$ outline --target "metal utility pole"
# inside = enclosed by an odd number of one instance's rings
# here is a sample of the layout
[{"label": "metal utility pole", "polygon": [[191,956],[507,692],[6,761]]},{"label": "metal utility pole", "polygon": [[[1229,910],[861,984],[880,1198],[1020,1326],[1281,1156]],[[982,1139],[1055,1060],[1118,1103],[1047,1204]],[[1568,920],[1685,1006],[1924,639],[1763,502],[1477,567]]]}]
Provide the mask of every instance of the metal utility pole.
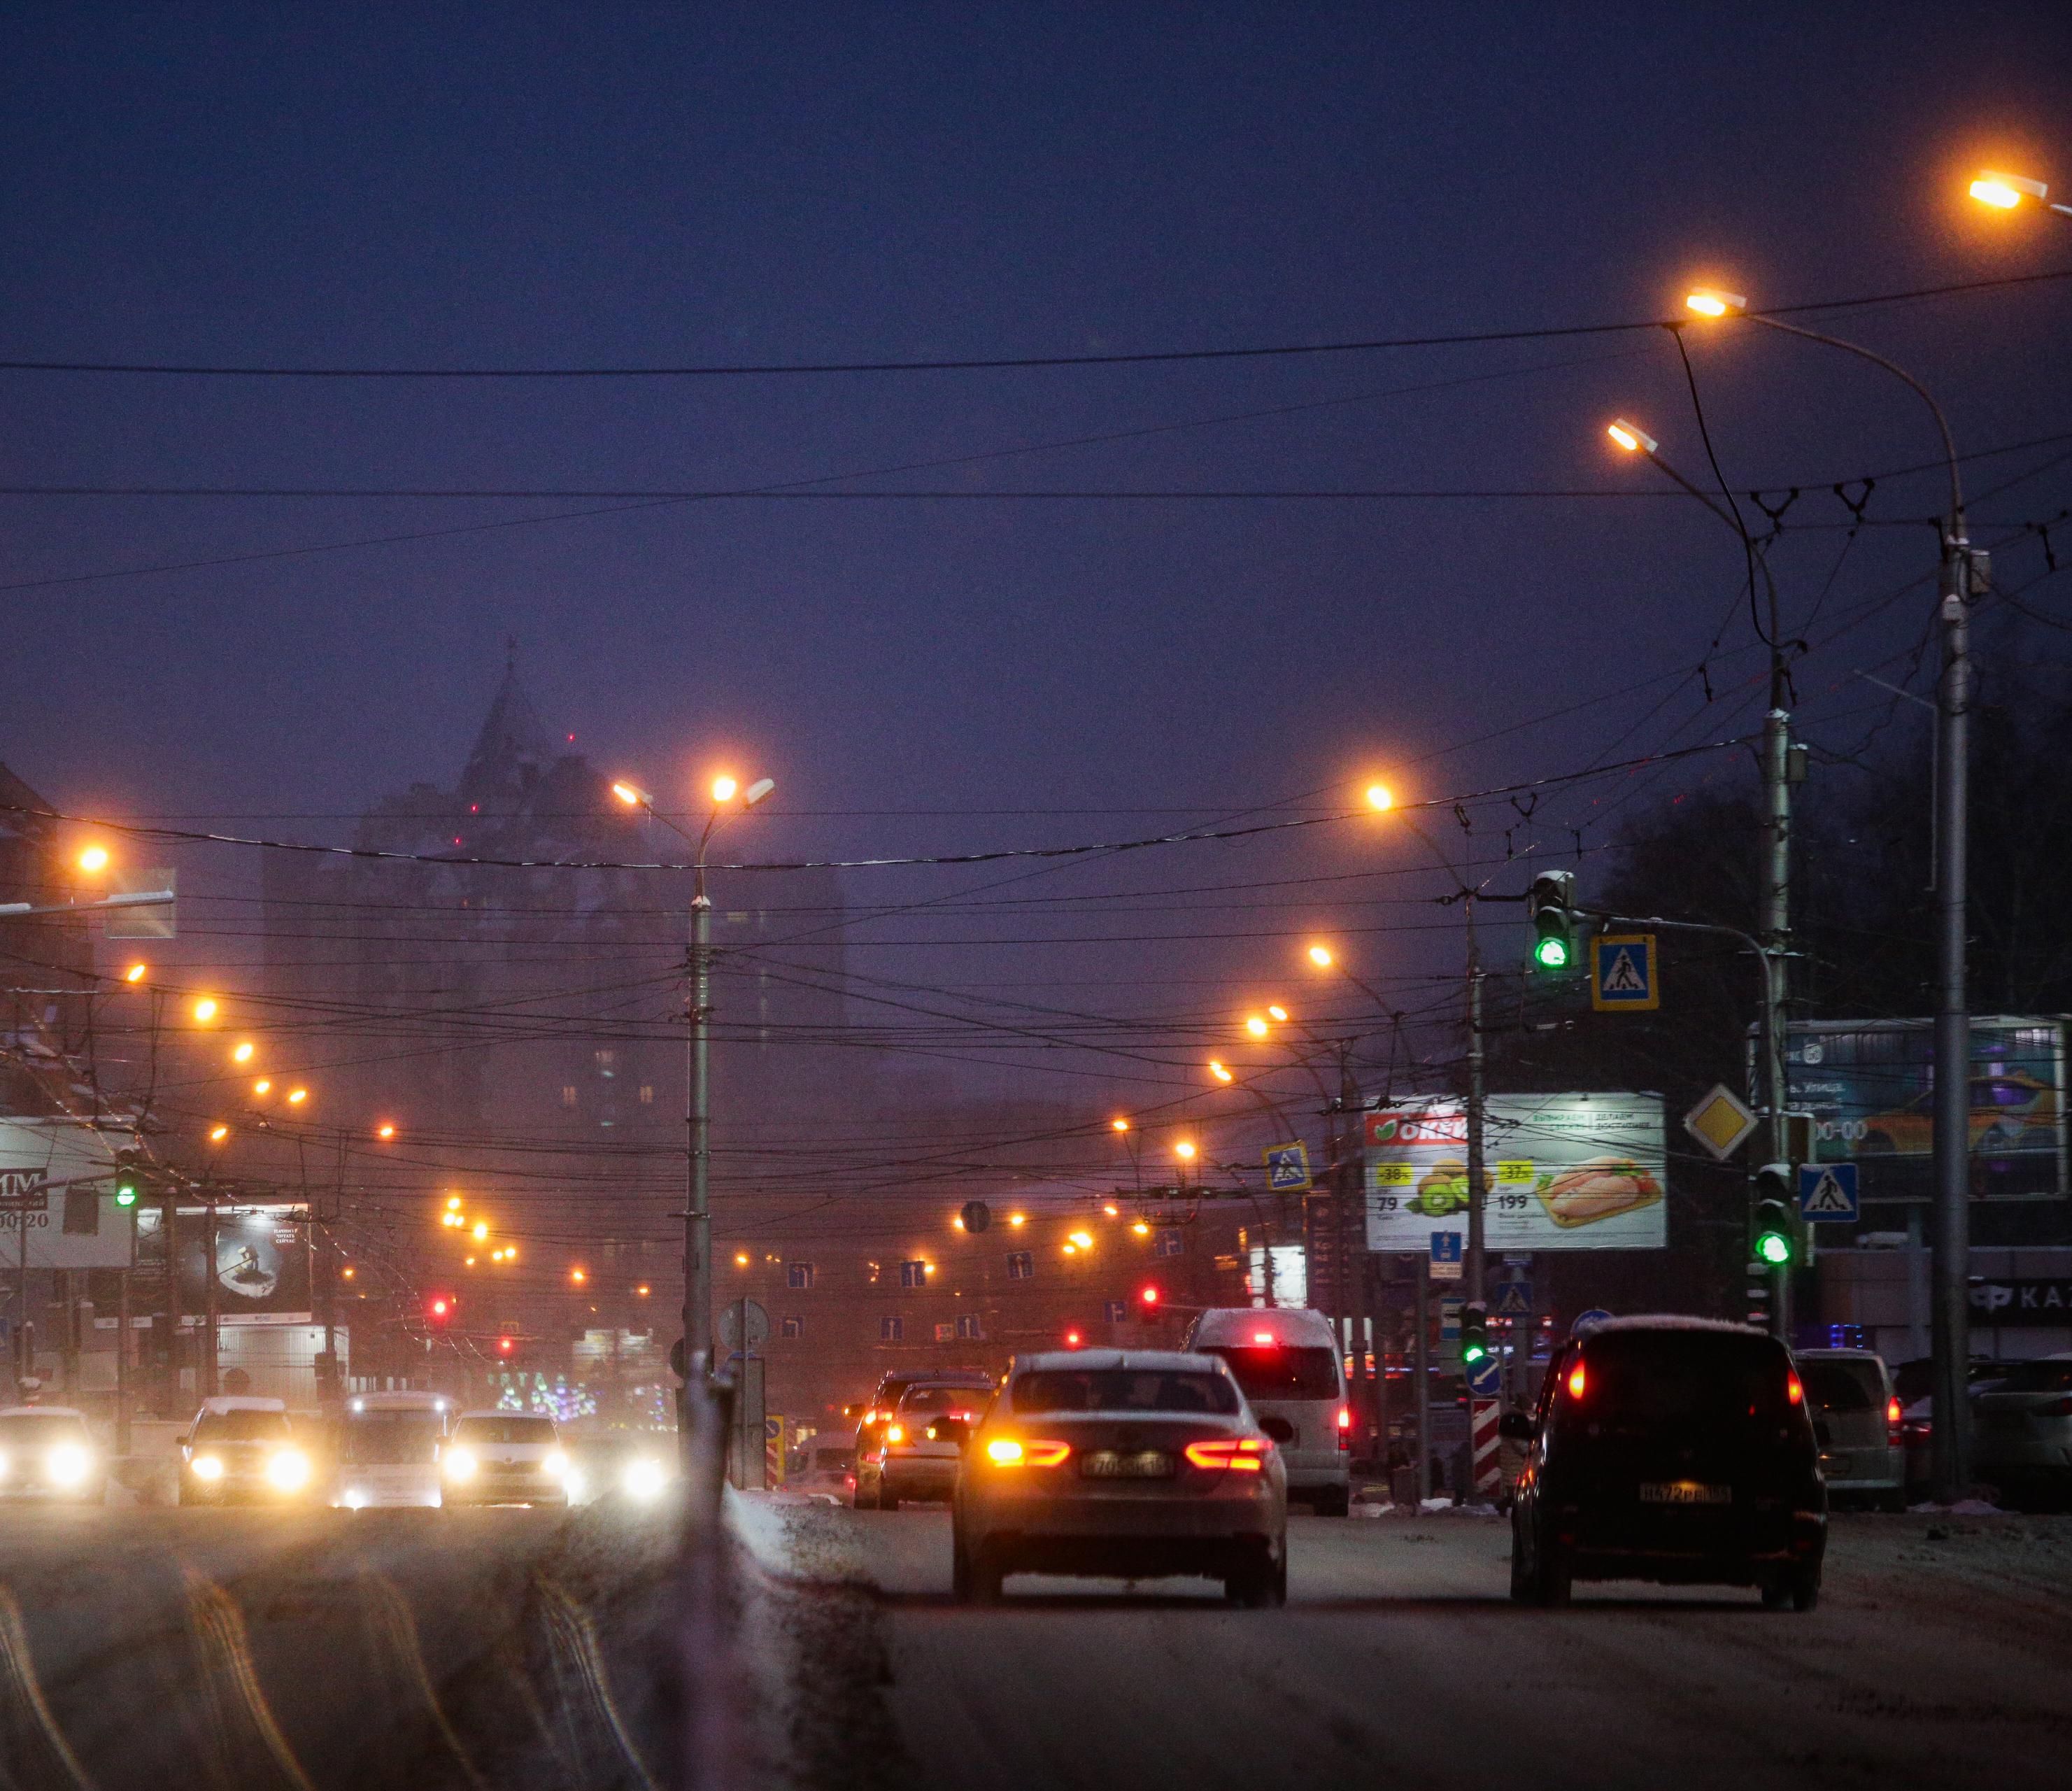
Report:
[{"label": "metal utility pole", "polygon": [[177,1180],[170,1175],[166,1177],[162,1213],[167,1333],[166,1350],[166,1400],[159,1416],[171,1418],[183,1415],[180,1372],[182,1320],[177,1224]]},{"label": "metal utility pole", "polygon": [[696,866],[690,944],[691,1023],[687,1126],[689,1198],[683,1249],[684,1301],[682,1319],[688,1365],[693,1376],[709,1373],[712,1361],[709,1165],[710,900],[705,887],[704,842],[701,843]]},{"label": "metal utility pole", "polygon": [[1468,1229],[1464,1253],[1464,1299],[1478,1303],[1485,1298],[1486,1173],[1483,1158],[1486,1094],[1483,1024],[1483,977],[1474,923],[1474,900],[1471,893],[1464,896],[1467,933],[1468,1056],[1467,1141],[1469,1198]]},{"label": "metal utility pole", "polygon": [[1412,1258],[1414,1279],[1413,1398],[1416,1429],[1416,1503],[1419,1507],[1430,1492],[1431,1437],[1429,1384],[1429,1257],[1417,1254]]}]

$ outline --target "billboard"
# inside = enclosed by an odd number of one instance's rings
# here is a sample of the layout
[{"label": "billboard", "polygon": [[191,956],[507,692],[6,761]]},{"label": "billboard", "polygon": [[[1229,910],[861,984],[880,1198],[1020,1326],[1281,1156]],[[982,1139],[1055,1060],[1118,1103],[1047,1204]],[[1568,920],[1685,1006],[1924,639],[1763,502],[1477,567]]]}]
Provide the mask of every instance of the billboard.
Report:
[{"label": "billboard", "polygon": [[131,1258],[132,1219],[129,1212],[116,1206],[112,1191],[116,1146],[111,1137],[83,1122],[64,1119],[0,1117],[0,1270],[13,1270],[21,1260],[22,1234],[26,1229],[28,1265],[31,1270],[129,1267]]},{"label": "billboard", "polygon": [[[224,1321],[257,1316],[279,1322],[308,1322],[312,1307],[307,1208],[298,1205],[271,1204],[217,1208],[213,1267],[209,1262],[208,1213],[202,1208],[182,1207],[178,1213],[179,1298],[183,1313],[190,1319],[205,1311],[209,1296],[208,1277],[213,1274],[217,1315]],[[161,1212],[147,1208],[141,1216],[140,1254],[149,1266],[162,1265]]]},{"label": "billboard", "polygon": [[[1667,1245],[1666,1150],[1662,1097],[1642,1092],[1490,1096],[1485,1104],[1483,1151],[1485,1245],[1491,1250],[1659,1249]],[[1364,1145],[1367,1247],[1373,1251],[1428,1251],[1433,1232],[1466,1230],[1468,1188],[1466,1105],[1451,1096],[1406,1097],[1365,1114]]]},{"label": "billboard", "polygon": [[[1867,1202],[1926,1202],[1932,1195],[1933,1025],[1926,1019],[1794,1023],[1786,1035],[1786,1077],[1790,1107],[1815,1115],[1816,1159],[1856,1163],[1861,1199]],[[2060,1197],[2067,1192],[2064,1021],[2054,1016],[1981,1016],[1971,1020],[1970,1184],[1975,1200],[2029,1200]]]}]

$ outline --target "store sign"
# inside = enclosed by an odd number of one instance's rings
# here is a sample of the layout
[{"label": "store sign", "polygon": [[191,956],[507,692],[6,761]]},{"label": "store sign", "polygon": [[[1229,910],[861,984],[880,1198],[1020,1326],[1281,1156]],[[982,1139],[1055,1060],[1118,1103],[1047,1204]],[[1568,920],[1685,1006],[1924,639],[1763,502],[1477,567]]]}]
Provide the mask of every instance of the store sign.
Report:
[{"label": "store sign", "polygon": [[[1660,1249],[1666,1245],[1666,1153],[1662,1099],[1654,1093],[1573,1093],[1492,1096],[1486,1101],[1483,1147],[1485,1241],[1491,1250]],[[1365,1177],[1368,1249],[1376,1251],[1427,1251],[1434,1230],[1465,1229],[1469,1200],[1466,1112],[1457,1097],[1424,1097],[1398,1101],[1365,1114]]]},{"label": "store sign", "polygon": [[2072,1278],[2019,1278],[1975,1281],[1969,1289],[1970,1302],[1975,1318],[1988,1324],[2072,1324]]},{"label": "store sign", "polygon": [[131,1258],[132,1214],[116,1205],[113,1192],[115,1145],[109,1135],[78,1121],[0,1117],[0,1270],[12,1270],[19,1260],[24,1230],[31,1271],[127,1267]]}]

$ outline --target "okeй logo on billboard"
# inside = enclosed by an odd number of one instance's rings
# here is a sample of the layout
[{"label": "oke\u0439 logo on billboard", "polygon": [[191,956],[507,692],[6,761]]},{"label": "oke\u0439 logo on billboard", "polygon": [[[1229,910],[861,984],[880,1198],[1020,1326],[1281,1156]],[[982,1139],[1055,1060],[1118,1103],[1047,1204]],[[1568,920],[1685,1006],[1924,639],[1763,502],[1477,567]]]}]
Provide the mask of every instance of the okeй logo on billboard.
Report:
[{"label": "oke\u0439 logo on billboard", "polygon": [[[1659,1249],[1666,1245],[1666,1150],[1661,1097],[1648,1093],[1492,1096],[1485,1102],[1485,1243],[1492,1250]],[[1470,1195],[1466,1105],[1456,1097],[1408,1097],[1365,1115],[1365,1181],[1368,1248],[1376,1250],[1425,1251],[1433,1230],[1464,1230]]]}]

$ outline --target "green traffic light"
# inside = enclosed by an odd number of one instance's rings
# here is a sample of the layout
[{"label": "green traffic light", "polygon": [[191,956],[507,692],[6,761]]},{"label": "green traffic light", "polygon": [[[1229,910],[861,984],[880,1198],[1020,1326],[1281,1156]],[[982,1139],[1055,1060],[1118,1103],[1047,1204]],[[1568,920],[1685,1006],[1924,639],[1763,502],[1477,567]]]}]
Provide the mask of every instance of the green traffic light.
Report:
[{"label": "green traffic light", "polygon": [[1470,1343],[1463,1348],[1462,1356],[1464,1362],[1471,1364],[1482,1360],[1487,1354],[1486,1348],[1478,1344]]},{"label": "green traffic light", "polygon": [[1760,1260],[1773,1266],[1783,1266],[1790,1262],[1793,1253],[1790,1240],[1780,1233],[1773,1230],[1762,1232],[1756,1240],[1755,1254]]},{"label": "green traffic light", "polygon": [[1568,942],[1559,936],[1548,936],[1537,940],[1533,951],[1536,961],[1544,969],[1564,969],[1568,964],[1570,954]]}]

